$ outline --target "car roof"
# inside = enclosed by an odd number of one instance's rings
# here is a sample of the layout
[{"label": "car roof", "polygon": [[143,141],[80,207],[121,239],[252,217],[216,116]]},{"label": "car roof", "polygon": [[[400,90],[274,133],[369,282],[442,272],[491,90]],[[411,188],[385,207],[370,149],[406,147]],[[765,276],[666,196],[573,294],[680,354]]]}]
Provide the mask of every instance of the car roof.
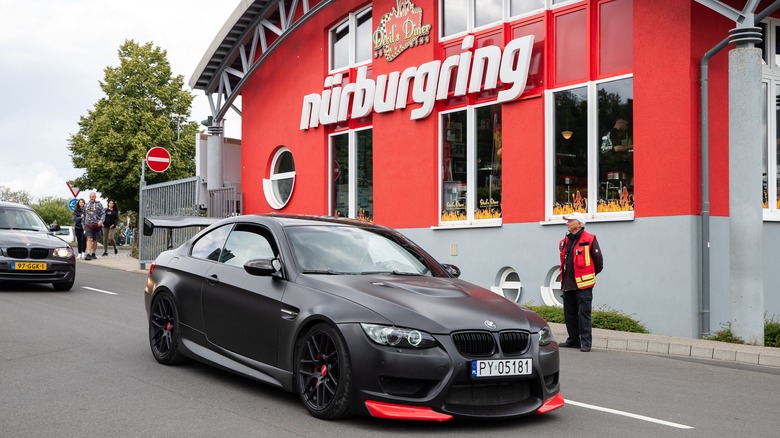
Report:
[{"label": "car roof", "polygon": [[295,214],[286,214],[271,213],[267,214],[253,214],[222,218],[191,216],[152,216],[144,218],[144,235],[150,236],[154,228],[167,229],[194,227],[205,227],[216,223],[255,222],[271,221],[282,227],[310,225],[353,226],[376,230],[391,230],[386,227],[367,222],[354,219],[335,217]]},{"label": "car roof", "polygon": [[5,201],[0,201],[0,208],[16,208],[28,210],[33,210],[32,208],[27,206],[23,204],[16,203]]}]

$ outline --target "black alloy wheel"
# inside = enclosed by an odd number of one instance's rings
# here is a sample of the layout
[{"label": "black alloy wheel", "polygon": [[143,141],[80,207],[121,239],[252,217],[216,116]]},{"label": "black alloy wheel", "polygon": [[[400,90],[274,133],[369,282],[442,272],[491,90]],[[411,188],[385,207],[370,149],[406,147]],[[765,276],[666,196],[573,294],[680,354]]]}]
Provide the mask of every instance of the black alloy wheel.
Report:
[{"label": "black alloy wheel", "polygon": [[307,409],[313,416],[323,419],[336,419],[345,418],[350,415],[352,386],[351,366],[345,343],[338,332],[328,324],[320,323],[311,328],[297,343],[296,354],[296,364],[297,388],[302,401]]},{"label": "black alloy wheel", "polygon": [[160,364],[171,365],[183,362],[185,358],[178,350],[180,339],[178,314],[174,300],[171,294],[167,292],[160,292],[152,303],[149,321],[149,337],[151,349],[155,358]]}]

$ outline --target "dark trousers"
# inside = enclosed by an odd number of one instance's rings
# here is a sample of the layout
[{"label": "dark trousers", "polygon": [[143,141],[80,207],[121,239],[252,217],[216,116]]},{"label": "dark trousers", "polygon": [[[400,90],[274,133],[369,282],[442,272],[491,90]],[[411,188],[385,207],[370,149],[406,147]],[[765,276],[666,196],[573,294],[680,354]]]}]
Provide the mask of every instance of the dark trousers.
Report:
[{"label": "dark trousers", "polygon": [[77,250],[79,254],[86,252],[86,239],[83,228],[74,228],[74,232],[76,237],[77,245]]},{"label": "dark trousers", "polygon": [[592,328],[591,321],[592,301],[593,297],[591,288],[563,292],[563,302],[565,322],[568,334],[568,342],[574,343],[578,343],[583,347],[592,347]]}]

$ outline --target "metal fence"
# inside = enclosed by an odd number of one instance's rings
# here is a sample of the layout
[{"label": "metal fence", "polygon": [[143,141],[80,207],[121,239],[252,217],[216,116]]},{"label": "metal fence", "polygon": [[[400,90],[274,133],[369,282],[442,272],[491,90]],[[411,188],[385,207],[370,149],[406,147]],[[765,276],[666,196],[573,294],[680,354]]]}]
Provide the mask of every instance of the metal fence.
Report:
[{"label": "metal fence", "polygon": [[[223,218],[241,214],[242,202],[242,194],[237,192],[235,187],[229,187],[208,191],[208,208],[204,213],[201,209],[201,201],[200,197],[202,182],[200,177],[196,176],[191,178],[146,186],[142,187],[140,193],[140,207],[138,224],[142,226],[145,217],[158,216],[196,216],[206,213],[210,217],[218,217]],[[160,253],[168,249],[169,245],[176,247],[195,235],[201,229],[196,227],[171,229],[171,239],[168,241],[168,230],[155,230],[151,236],[144,236],[140,229],[138,235],[139,262],[142,268],[148,263],[153,262]]]},{"label": "metal fence", "polygon": [[236,188],[231,186],[219,189],[213,189],[209,190],[208,217],[219,217],[224,218],[241,214],[242,203],[241,200],[241,193],[237,193]]},{"label": "metal fence", "polygon": [[[142,225],[145,217],[154,216],[198,216],[200,212],[200,201],[199,196],[201,181],[200,177],[196,177],[141,187],[140,194],[140,206],[138,224]],[[145,264],[153,262],[160,253],[168,248],[166,230],[155,230],[152,236],[144,236],[139,230],[138,237],[139,261],[142,268]],[[176,247],[197,233],[198,228],[183,228],[174,230],[171,243]]]}]

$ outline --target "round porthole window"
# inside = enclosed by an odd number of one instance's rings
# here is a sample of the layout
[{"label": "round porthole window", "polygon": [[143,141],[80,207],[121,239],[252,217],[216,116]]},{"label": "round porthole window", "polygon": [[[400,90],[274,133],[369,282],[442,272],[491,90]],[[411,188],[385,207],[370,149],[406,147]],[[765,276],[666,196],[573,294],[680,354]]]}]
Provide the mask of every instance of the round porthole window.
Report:
[{"label": "round porthole window", "polygon": [[497,287],[502,295],[506,298],[516,303],[518,303],[520,299],[522,290],[522,284],[518,274],[513,268],[505,268],[500,275]]},{"label": "round porthole window", "polygon": [[294,160],[292,154],[288,148],[284,147],[280,147],[276,152],[272,161],[268,178],[263,179],[263,186],[266,199],[269,205],[275,209],[281,209],[287,204],[292,194],[295,180],[295,173]]},{"label": "round porthole window", "polygon": [[561,288],[560,273],[560,268],[557,265],[549,270],[545,280],[545,286],[541,286],[541,296],[545,305],[562,307],[563,303],[563,300]]}]

